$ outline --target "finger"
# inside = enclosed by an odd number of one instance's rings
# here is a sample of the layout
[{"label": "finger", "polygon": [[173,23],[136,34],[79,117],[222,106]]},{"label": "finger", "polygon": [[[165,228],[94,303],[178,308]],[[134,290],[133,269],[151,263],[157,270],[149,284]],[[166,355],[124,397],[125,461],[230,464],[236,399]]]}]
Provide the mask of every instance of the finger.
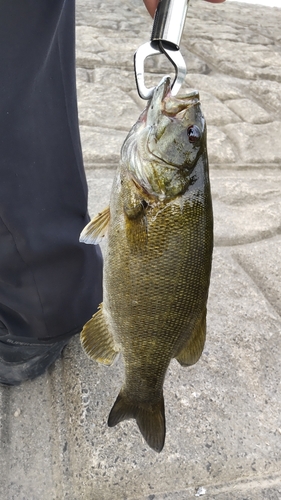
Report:
[{"label": "finger", "polygon": [[[150,15],[153,17],[158,4],[158,0],[143,0],[146,7]],[[205,0],[212,3],[222,3],[226,0]]]}]

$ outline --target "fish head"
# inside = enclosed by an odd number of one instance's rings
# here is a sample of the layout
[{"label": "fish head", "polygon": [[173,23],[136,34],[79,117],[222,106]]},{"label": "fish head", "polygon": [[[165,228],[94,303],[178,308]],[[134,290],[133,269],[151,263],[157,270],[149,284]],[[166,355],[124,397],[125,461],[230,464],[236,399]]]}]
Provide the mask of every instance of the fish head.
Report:
[{"label": "fish head", "polygon": [[163,199],[175,196],[186,189],[199,156],[206,148],[206,129],[204,117],[201,110],[199,95],[196,90],[184,95],[176,96],[171,96],[171,81],[169,77],[164,77],[154,91],[153,96],[139,119],[130,132],[122,148],[121,158],[136,181],[141,186],[150,194]]}]

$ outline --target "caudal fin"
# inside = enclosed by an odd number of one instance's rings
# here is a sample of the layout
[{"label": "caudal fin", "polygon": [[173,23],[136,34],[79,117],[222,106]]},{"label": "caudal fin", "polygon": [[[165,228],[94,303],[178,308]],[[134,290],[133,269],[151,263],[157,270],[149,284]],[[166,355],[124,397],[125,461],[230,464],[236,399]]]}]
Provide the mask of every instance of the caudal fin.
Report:
[{"label": "caudal fin", "polygon": [[134,418],[138,424],[139,430],[150,447],[160,453],[164,446],[166,429],[165,426],[165,421],[164,400],[162,396],[160,401],[156,404],[142,403],[137,404],[128,400],[122,393],[122,390],[117,398],[109,415],[108,422],[108,426],[112,427],[116,425],[121,421]]}]

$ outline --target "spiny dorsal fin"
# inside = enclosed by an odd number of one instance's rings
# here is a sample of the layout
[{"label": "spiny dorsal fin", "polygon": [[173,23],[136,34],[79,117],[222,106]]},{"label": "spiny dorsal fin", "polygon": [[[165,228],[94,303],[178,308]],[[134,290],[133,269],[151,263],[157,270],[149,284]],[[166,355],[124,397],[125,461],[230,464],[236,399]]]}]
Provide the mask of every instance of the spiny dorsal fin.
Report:
[{"label": "spiny dorsal fin", "polygon": [[165,416],[163,395],[158,403],[154,404],[150,403],[135,403],[124,396],[121,390],[110,412],[108,420],[108,426],[112,427],[116,425],[121,421],[133,418],[136,420],[140,431],[146,441],[151,448],[160,453],[164,446],[166,429],[165,428]]},{"label": "spiny dorsal fin", "polygon": [[95,217],[87,224],[83,230],[80,235],[79,241],[88,244],[99,244],[106,233],[107,228],[110,218],[110,211],[109,206]]},{"label": "spiny dorsal fin", "polygon": [[104,317],[102,306],[101,304],[98,311],[86,324],[81,332],[80,339],[83,347],[87,354],[93,359],[102,364],[111,365],[118,353],[112,336],[109,331],[106,323]]},{"label": "spiny dorsal fin", "polygon": [[206,308],[204,308],[203,314],[196,324],[192,334],[185,345],[180,352],[176,357],[177,361],[183,366],[190,366],[196,363],[199,359],[202,353],[204,347],[206,336]]}]

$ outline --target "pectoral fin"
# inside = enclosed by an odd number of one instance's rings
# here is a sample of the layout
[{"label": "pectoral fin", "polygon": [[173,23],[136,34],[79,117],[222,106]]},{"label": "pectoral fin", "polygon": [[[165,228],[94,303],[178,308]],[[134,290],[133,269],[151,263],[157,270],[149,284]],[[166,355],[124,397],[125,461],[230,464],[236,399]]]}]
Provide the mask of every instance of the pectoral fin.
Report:
[{"label": "pectoral fin", "polygon": [[133,253],[141,253],[146,246],[147,242],[147,221],[145,216],[141,216],[133,220],[127,219],[126,222],[126,235],[128,243],[130,248]]},{"label": "pectoral fin", "polygon": [[88,244],[99,244],[106,233],[107,227],[110,220],[110,211],[109,206],[95,217],[87,224],[83,230],[80,235],[79,241]]},{"label": "pectoral fin", "polygon": [[108,329],[103,312],[102,303],[97,313],[87,322],[82,331],[80,337],[82,345],[87,354],[98,362],[107,365],[111,365],[118,353],[118,352],[115,346],[114,340]]},{"label": "pectoral fin", "polygon": [[201,317],[198,321],[195,327],[191,336],[188,340],[186,344],[179,353],[176,357],[177,361],[183,366],[190,366],[196,363],[199,359],[202,353],[204,347],[206,336],[206,307]]},{"label": "pectoral fin", "polygon": [[134,179],[125,177],[122,184],[123,202],[123,208],[125,217],[126,229],[126,235],[131,251],[140,253],[147,243],[147,219],[146,215],[149,200],[143,189],[138,184]]},{"label": "pectoral fin", "polygon": [[121,390],[110,413],[108,420],[108,426],[112,427],[124,420],[131,419],[135,419],[138,425],[140,431],[146,441],[151,448],[160,453],[165,443],[165,419],[164,402],[163,395],[159,403],[136,403],[125,397],[122,390]]}]

